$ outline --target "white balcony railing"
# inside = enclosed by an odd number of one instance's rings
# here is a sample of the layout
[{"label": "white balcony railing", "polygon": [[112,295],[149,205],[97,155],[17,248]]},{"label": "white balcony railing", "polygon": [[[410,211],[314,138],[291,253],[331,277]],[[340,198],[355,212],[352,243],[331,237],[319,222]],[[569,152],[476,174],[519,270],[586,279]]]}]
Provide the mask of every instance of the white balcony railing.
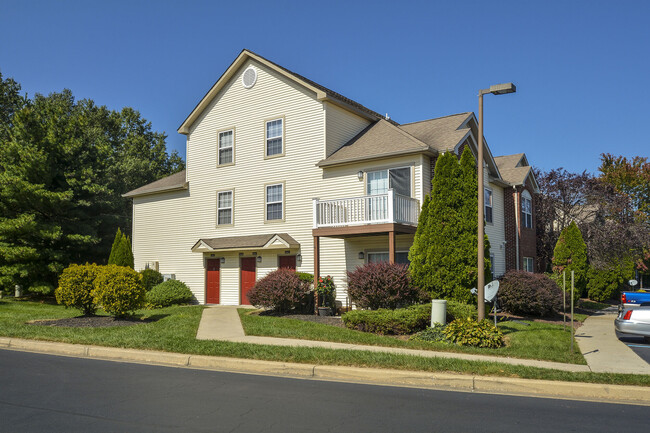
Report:
[{"label": "white balcony railing", "polygon": [[313,199],[313,208],[314,228],[348,226],[387,223],[397,223],[417,226],[420,208],[419,200],[398,194],[391,189],[387,193],[342,199],[326,200]]}]

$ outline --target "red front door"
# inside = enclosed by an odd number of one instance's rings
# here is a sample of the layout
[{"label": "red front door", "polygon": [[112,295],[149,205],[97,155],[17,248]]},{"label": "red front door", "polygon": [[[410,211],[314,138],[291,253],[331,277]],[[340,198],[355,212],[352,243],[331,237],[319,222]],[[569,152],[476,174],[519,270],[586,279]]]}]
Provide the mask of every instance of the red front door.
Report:
[{"label": "red front door", "polygon": [[240,301],[241,305],[251,305],[246,295],[251,288],[255,285],[256,275],[256,259],[257,258],[253,257],[240,258]]},{"label": "red front door", "polygon": [[295,271],[296,269],[296,257],[295,255],[293,256],[279,256],[279,268],[287,268]]},{"label": "red front door", "polygon": [[206,303],[211,304],[219,304],[219,297],[220,275],[220,259],[206,259]]}]

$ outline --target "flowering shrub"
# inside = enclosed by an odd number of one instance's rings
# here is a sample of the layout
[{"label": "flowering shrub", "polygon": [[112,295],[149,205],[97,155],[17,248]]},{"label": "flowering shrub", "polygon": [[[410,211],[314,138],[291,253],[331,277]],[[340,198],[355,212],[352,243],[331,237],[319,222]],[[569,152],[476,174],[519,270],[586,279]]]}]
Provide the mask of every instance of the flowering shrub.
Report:
[{"label": "flowering shrub", "polygon": [[502,279],[499,287],[498,298],[503,309],[513,314],[517,314],[539,316],[547,316],[559,311],[562,307],[562,291],[553,280],[543,274],[535,274],[523,271],[509,271]]},{"label": "flowering shrub", "polygon": [[268,274],[256,282],[255,286],[246,294],[251,304],[257,307],[272,309],[279,312],[286,312],[292,309],[295,305],[304,301],[309,291],[309,284],[301,280],[297,274],[291,269],[281,268]]},{"label": "flowering shrub", "polygon": [[333,279],[329,274],[327,276],[319,278],[317,288],[316,286],[316,291],[318,294],[320,300],[322,300],[322,306],[332,306],[334,302],[334,297],[335,285]]},{"label": "flowering shrub", "polygon": [[413,285],[406,265],[400,264],[391,264],[387,262],[371,263],[358,267],[353,271],[348,271],[348,293],[350,298],[359,308],[375,310],[381,308],[393,309],[420,302],[426,298],[425,293]]},{"label": "flowering shrub", "polygon": [[458,319],[448,324],[442,332],[447,340],[458,345],[465,346],[463,345],[486,348],[500,348],[503,344],[503,333],[488,320],[484,320],[478,322],[470,318],[465,319]]}]

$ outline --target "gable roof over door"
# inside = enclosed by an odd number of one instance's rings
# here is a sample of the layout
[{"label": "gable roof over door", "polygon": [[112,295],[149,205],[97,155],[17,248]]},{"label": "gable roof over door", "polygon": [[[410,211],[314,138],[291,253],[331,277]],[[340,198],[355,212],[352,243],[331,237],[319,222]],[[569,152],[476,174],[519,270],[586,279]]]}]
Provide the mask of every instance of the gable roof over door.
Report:
[{"label": "gable roof over door", "polygon": [[222,88],[231,80],[238,71],[247,61],[252,59],[310,90],[315,94],[317,100],[330,102],[354,112],[370,120],[376,121],[383,118],[383,116],[368,108],[342,95],[312,81],[281,66],[249,50],[244,49],[206,94],[179,127],[178,132],[182,134],[188,134],[191,126],[198,118],[203,111],[217,95]]}]

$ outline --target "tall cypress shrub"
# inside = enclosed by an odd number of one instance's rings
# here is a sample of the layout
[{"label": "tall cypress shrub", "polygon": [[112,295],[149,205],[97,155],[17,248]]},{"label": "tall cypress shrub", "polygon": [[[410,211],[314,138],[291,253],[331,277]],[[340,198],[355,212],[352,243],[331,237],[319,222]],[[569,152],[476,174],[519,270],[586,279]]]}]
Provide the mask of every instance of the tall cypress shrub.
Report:
[{"label": "tall cypress shrub", "polygon": [[588,267],[587,260],[587,248],[580,231],[575,222],[571,222],[571,224],[562,231],[556,244],[552,261],[554,278],[561,287],[562,283],[562,273],[566,271],[567,290],[570,290],[571,271],[574,271],[575,290],[574,295],[574,303],[582,295],[586,288]]},{"label": "tall cypress shrub", "polygon": [[114,264],[120,266],[134,268],[134,259],[133,254],[131,248],[131,244],[129,236],[123,236],[116,250],[114,258]]},{"label": "tall cypress shrub", "polygon": [[122,240],[123,236],[122,232],[121,232],[120,228],[118,228],[113,242],[108,261],[108,264],[116,264],[115,261],[116,254]]}]

